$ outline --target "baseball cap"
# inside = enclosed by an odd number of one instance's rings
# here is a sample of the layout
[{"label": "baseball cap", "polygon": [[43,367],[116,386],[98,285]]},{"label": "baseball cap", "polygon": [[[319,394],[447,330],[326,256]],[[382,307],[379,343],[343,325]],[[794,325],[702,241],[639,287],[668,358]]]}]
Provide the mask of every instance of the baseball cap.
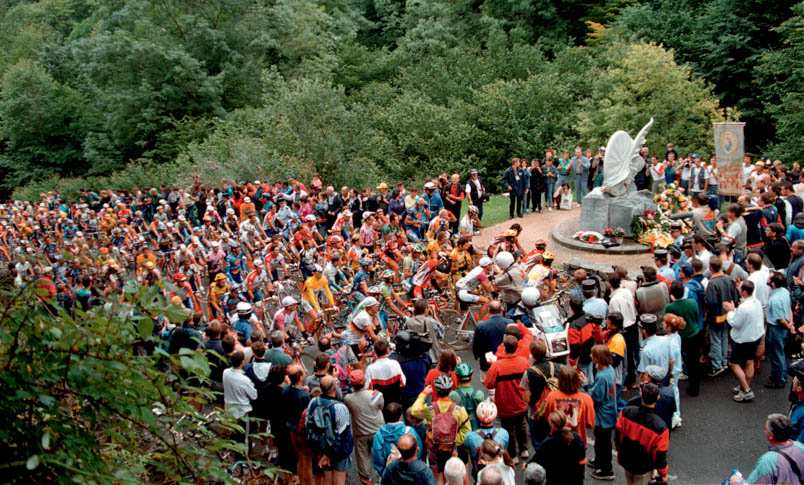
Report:
[{"label": "baseball cap", "polygon": [[469,173],[470,175],[473,174],[478,174],[478,171],[475,169],[471,169]]},{"label": "baseball cap", "polygon": [[364,385],[366,381],[364,373],[362,370],[352,370],[349,375],[350,384],[354,386],[360,386]]},{"label": "baseball cap", "polygon": [[663,381],[667,374],[667,369],[663,369],[663,368],[657,365],[648,365],[645,369],[646,373],[648,374],[651,379],[658,381]]},{"label": "baseball cap", "polygon": [[789,375],[794,377],[798,377],[800,382],[804,383],[804,359],[800,359],[790,364],[787,371]]}]

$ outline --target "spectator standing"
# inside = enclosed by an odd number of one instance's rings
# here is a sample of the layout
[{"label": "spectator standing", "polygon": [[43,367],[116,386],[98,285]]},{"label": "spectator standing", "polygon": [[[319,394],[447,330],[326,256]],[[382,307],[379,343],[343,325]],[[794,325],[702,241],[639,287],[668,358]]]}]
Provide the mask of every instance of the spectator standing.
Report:
[{"label": "spectator standing", "polygon": [[463,461],[457,457],[451,457],[447,462],[445,466],[444,475],[446,485],[463,485],[466,477],[466,467]]},{"label": "spectator standing", "polygon": [[558,174],[552,158],[552,152],[548,149],[542,169],[544,180],[545,191],[544,192],[545,203],[549,212],[551,211],[554,204],[554,188],[558,178]]},{"label": "spectator standing", "polygon": [[524,485],[546,485],[546,472],[544,468],[537,463],[529,463],[525,469],[524,474]]},{"label": "spectator standing", "polygon": [[617,417],[617,398],[615,378],[615,373],[611,365],[612,361],[611,353],[606,345],[595,345],[592,349],[591,355],[596,371],[595,379],[589,391],[591,397],[594,403],[595,415],[595,426],[594,430],[595,442],[594,446],[595,450],[592,478],[599,480],[615,480],[612,465],[612,433],[616,425]]},{"label": "spectator standing", "polygon": [[659,394],[659,388],[653,383],[647,383],[643,386],[641,406],[628,406],[622,410],[616,425],[615,441],[618,452],[618,462],[625,470],[627,485],[647,485],[651,479],[654,470],[658,472],[662,482],[666,482],[668,469],[667,460],[667,454],[669,442],[669,430],[663,421],[655,414],[654,410]]},{"label": "spectator standing", "polygon": [[543,441],[549,436],[550,428],[545,414],[546,398],[549,393],[557,388],[557,377],[562,365],[551,361],[547,359],[547,345],[542,338],[531,342],[529,350],[531,355],[532,363],[523,376],[520,386],[523,391],[523,398],[528,405],[527,416],[530,440],[534,449],[537,453]]},{"label": "spectator standing", "polygon": [[381,485],[436,485],[436,480],[434,475],[430,468],[422,461],[416,458],[419,448],[418,440],[413,434],[407,433],[400,437],[396,446],[399,451],[400,458],[390,463],[386,468],[382,476]]},{"label": "spectator standing", "polygon": [[709,328],[710,350],[710,362],[712,369],[708,376],[714,377],[726,371],[728,344],[728,330],[726,326],[727,312],[723,303],[728,302],[733,303],[739,301],[739,295],[733,281],[721,271],[723,262],[718,258],[710,258],[709,267],[712,274],[706,287],[704,295],[705,315],[705,326]]},{"label": "spectator standing", "polygon": [[450,222],[450,231],[454,234],[458,234],[458,222],[461,215],[461,205],[465,197],[465,193],[460,182],[460,178],[458,174],[452,174],[450,182],[446,186],[444,190],[444,207],[451,212],[455,217],[454,221]]},{"label": "spectator standing", "polygon": [[643,383],[640,389],[640,394],[629,400],[626,406],[639,406],[642,402],[641,390],[646,382],[651,382],[659,387],[659,396],[654,411],[659,418],[664,422],[667,429],[672,429],[672,417],[676,410],[674,394],[670,388],[664,384],[667,378],[667,370],[657,365],[650,365],[646,367],[646,372],[643,378]]},{"label": "spectator standing", "polygon": [[643,343],[638,370],[640,373],[640,382],[646,382],[647,367],[651,365],[655,365],[663,369],[665,376],[670,374],[673,368],[674,362],[671,356],[669,341],[657,335],[658,321],[654,315],[650,314],[640,315],[640,321],[639,325],[642,332]]},{"label": "spectator standing", "polygon": [[659,281],[656,269],[652,266],[642,266],[643,282],[636,291],[636,295],[637,307],[640,315],[650,314],[656,317],[656,319],[661,319],[664,315],[666,304],[669,303],[669,294],[667,285]]},{"label": "spectator standing", "polygon": [[366,385],[369,389],[376,389],[382,393],[385,402],[401,402],[401,390],[406,384],[406,378],[398,361],[387,358],[388,350],[388,341],[381,339],[374,344],[376,359],[365,371]]},{"label": "spectator standing", "polygon": [[670,372],[670,382],[669,384],[674,396],[675,406],[675,410],[672,416],[671,425],[672,430],[682,425],[682,420],[680,410],[680,399],[678,387],[679,378],[682,371],[682,345],[679,331],[686,327],[686,319],[671,313],[666,313],[663,319],[663,325],[665,333],[664,337],[667,341],[670,349],[670,355],[673,362],[673,366]]},{"label": "spectator standing", "polygon": [[477,415],[477,409],[480,403],[484,401],[486,397],[483,391],[472,386],[472,378],[473,370],[471,365],[466,362],[462,362],[456,366],[455,374],[458,379],[458,387],[449,394],[450,399],[458,405],[464,408],[469,416],[472,429],[477,430],[480,426]]},{"label": "spectator standing", "polygon": [[286,470],[291,470],[295,468],[302,484],[307,485],[312,485],[312,458],[304,442],[304,438],[301,434],[299,428],[302,413],[306,410],[310,400],[310,392],[302,386],[305,376],[304,368],[299,364],[293,364],[287,369],[289,383],[285,385],[282,394],[282,401],[285,412],[285,422],[282,428],[283,438],[278,446],[279,452],[279,465]]},{"label": "spectator standing", "polygon": [[235,351],[230,358],[231,367],[224,370],[222,375],[225,407],[227,413],[233,416],[244,430],[242,436],[238,431],[237,436],[233,438],[235,442],[245,442],[246,456],[248,456],[249,447],[248,443],[249,429],[249,422],[248,415],[252,410],[251,401],[256,400],[259,396],[252,380],[247,377],[243,369],[245,360],[243,351]]},{"label": "spectator standing", "polygon": [[622,281],[618,272],[609,275],[609,283],[613,291],[610,296],[609,305],[609,313],[619,313],[622,318],[622,333],[625,340],[626,348],[626,359],[625,368],[627,373],[624,381],[624,385],[636,384],[636,371],[639,361],[639,328],[636,324],[637,314],[634,297],[633,293],[622,285]]},{"label": "spectator standing", "polygon": [[574,156],[571,161],[571,166],[576,197],[578,206],[582,205],[582,199],[587,194],[588,188],[587,184],[588,182],[590,166],[590,161],[587,157],[582,155],[582,151],[581,147],[576,147],[574,151]]},{"label": "spectator standing", "polygon": [[666,315],[673,314],[683,319],[686,325],[677,332],[681,339],[681,351],[687,357],[683,360],[686,365],[688,379],[687,392],[689,396],[697,396],[699,392],[700,382],[702,371],[700,363],[702,340],[702,335],[698,327],[698,306],[694,299],[684,297],[685,289],[681,282],[675,282],[671,285],[670,294],[672,302],[667,307]]},{"label": "spectator standing", "polygon": [[[331,376],[325,376],[320,382],[321,396],[312,399],[308,405],[305,426],[305,433],[307,444],[313,453],[313,475],[317,477],[323,476],[323,483],[334,485],[346,485],[346,473],[351,467],[351,456],[354,446],[351,430],[349,409],[336,399],[337,380]],[[321,483],[318,477],[316,483]],[[325,414],[330,416],[326,419]]]},{"label": "spectator standing", "polygon": [[582,484],[584,476],[584,464],[586,460],[585,444],[581,436],[574,431],[571,423],[572,415],[557,409],[551,412],[547,418],[550,428],[550,435],[535,454],[529,466],[536,462],[543,467],[546,473],[546,483],[571,484]]},{"label": "spectator standing", "polygon": [[480,425],[478,429],[471,431],[466,435],[463,448],[463,452],[459,452],[459,456],[463,456],[468,457],[472,467],[472,476],[476,478],[479,468],[479,461],[481,457],[479,452],[482,444],[485,440],[493,440],[503,449],[507,448],[510,438],[508,432],[503,428],[493,426],[497,416],[497,407],[492,401],[486,400],[479,404],[477,411],[478,419]]},{"label": "spectator standing", "polygon": [[481,461],[486,465],[478,475],[479,483],[493,485],[494,482],[489,483],[488,478],[489,473],[495,470],[499,473],[502,479],[502,485],[516,485],[515,479],[514,464],[510,457],[499,445],[496,441],[488,439],[481,444],[480,454],[482,455]]},{"label": "spectator standing", "polygon": [[507,325],[514,322],[502,315],[502,306],[500,302],[495,300],[489,303],[489,318],[479,323],[473,337],[472,346],[472,351],[474,356],[479,362],[480,368],[483,373],[481,376],[485,381],[485,373],[489,370],[491,363],[487,361],[486,356],[489,352],[493,354],[502,342]]},{"label": "spectator standing", "polygon": [[528,449],[526,423],[527,404],[524,399],[523,389],[519,385],[525,372],[529,365],[527,358],[516,355],[518,340],[514,335],[506,335],[502,342],[505,347],[505,355],[493,363],[486,376],[484,383],[489,390],[494,392],[494,399],[503,428],[507,430],[511,438],[508,445],[509,456],[526,459],[528,455]]},{"label": "spectator standing", "polygon": [[422,336],[426,335],[429,339],[431,344],[428,354],[433,362],[436,362],[442,353],[441,348],[440,340],[436,329],[440,326],[439,322],[433,318],[434,314],[430,308],[428,300],[420,298],[414,302],[413,309],[413,317],[405,317],[404,329]]},{"label": "spectator standing", "polygon": [[384,473],[388,460],[402,435],[409,434],[415,437],[418,449],[417,454],[417,458],[421,459],[424,448],[421,441],[416,432],[411,426],[408,426],[402,421],[403,413],[401,406],[397,403],[388,403],[383,413],[385,422],[377,431],[373,439],[371,454],[371,458],[374,468],[381,477]]},{"label": "spectator standing", "polygon": [[502,180],[502,184],[508,190],[509,196],[509,218],[519,217],[522,217],[522,207],[523,197],[525,193],[525,185],[524,174],[520,167],[520,159],[514,158],[510,167],[503,172]]},{"label": "spectator standing", "polygon": [[769,278],[771,290],[767,310],[767,321],[768,325],[767,346],[772,369],[769,382],[765,384],[766,388],[778,389],[786,387],[786,366],[785,345],[789,334],[796,332],[792,314],[790,294],[786,287],[785,278],[781,272],[772,272]]},{"label": "spectator standing", "polygon": [[466,185],[465,192],[467,199],[467,201],[470,206],[474,205],[478,210],[478,219],[482,221],[483,215],[483,205],[485,201],[486,191],[479,177],[478,171],[475,169],[471,169],[469,173],[470,177]]},{"label": "spectator standing", "polygon": [[390,356],[399,363],[405,378],[406,385],[401,390],[400,401],[403,411],[406,411],[414,402],[419,394],[424,388],[426,375],[433,363],[429,355],[422,350],[418,341],[413,339],[411,333],[406,330],[398,332],[396,339],[396,352]]},{"label": "spectator standing", "polygon": [[531,211],[535,213],[538,209],[539,214],[542,212],[542,195],[544,192],[544,176],[541,163],[538,159],[533,159],[531,163],[532,163],[529,169],[530,175],[530,197]]},{"label": "spectator standing", "polygon": [[727,322],[731,328],[730,335],[733,343],[729,357],[729,365],[738,383],[735,394],[733,399],[739,403],[754,400],[754,394],[751,388],[751,381],[755,371],[754,363],[756,352],[764,333],[764,317],[761,304],[754,296],[754,284],[749,281],[743,281],[740,287],[740,292],[743,300],[736,309],[734,301],[724,301],[723,305],[727,315]]},{"label": "spectator standing", "polygon": [[546,400],[545,414],[549,416],[554,410],[559,410],[566,414],[569,425],[581,438],[585,449],[586,446],[586,428],[593,428],[595,421],[594,401],[588,394],[581,392],[582,379],[577,370],[570,366],[563,366],[558,375],[558,390],[550,392]]},{"label": "spectator standing", "polygon": [[345,396],[344,403],[350,412],[356,460],[359,477],[362,483],[374,484],[372,469],[372,448],[375,435],[385,423],[382,412],[384,408],[384,402],[382,394],[378,391],[365,388],[366,379],[363,370],[352,370],[349,376],[351,386],[355,391]]},{"label": "spectator standing", "polygon": [[[319,386],[322,379],[328,375],[331,375],[331,363],[330,356],[326,353],[321,353],[315,358],[314,370],[314,374],[308,376],[304,382],[304,386],[311,391]],[[343,402],[343,395],[339,385],[336,391],[336,399]]]},{"label": "spectator standing", "polygon": [[789,264],[792,256],[790,244],[786,236],[784,227],[779,223],[770,223],[765,231],[766,240],[764,246],[764,251],[774,268],[774,269],[781,270],[785,269]]}]

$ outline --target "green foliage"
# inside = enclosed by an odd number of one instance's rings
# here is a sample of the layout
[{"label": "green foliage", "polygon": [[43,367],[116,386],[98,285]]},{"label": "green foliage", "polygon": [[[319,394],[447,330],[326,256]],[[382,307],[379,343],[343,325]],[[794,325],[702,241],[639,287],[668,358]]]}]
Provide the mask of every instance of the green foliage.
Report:
[{"label": "green foliage", "polygon": [[[11,483],[155,483],[176,482],[212,483],[226,480],[226,466],[218,456],[241,445],[217,436],[205,417],[196,411],[195,404],[209,398],[211,393],[197,386],[197,381],[206,379],[209,369],[205,353],[187,351],[171,356],[158,349],[151,357],[134,352],[137,345],[157,343],[153,320],[147,316],[163,314],[174,319],[183,319],[187,315],[168,305],[159,289],[130,287],[125,293],[125,303],[115,303],[111,311],[99,308],[72,318],[63,312],[53,314],[36,298],[36,289],[3,291],[0,304],[0,366],[3,370],[0,380],[4,397],[0,405],[2,466]],[[217,426],[232,430],[235,423],[225,415]]]},{"label": "green foliage", "polygon": [[584,143],[592,145],[608,138],[613,132],[622,129],[634,135],[652,116],[655,120],[646,144],[653,153],[663,155],[665,142],[672,141],[681,153],[701,152],[712,153],[712,122],[721,121],[736,115],[722,110],[704,81],[692,78],[688,67],[676,65],[671,52],[653,44],[632,44],[612,43],[600,54],[603,65],[610,66],[596,77],[592,95],[586,100],[579,124],[579,132]]}]

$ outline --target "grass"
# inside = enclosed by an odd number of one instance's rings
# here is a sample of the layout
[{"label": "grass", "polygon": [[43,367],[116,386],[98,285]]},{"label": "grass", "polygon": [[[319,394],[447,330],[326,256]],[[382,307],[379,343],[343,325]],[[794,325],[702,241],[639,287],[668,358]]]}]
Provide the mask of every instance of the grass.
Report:
[{"label": "grass", "polygon": [[[509,199],[500,195],[491,195],[490,200],[483,205],[483,213],[484,211],[482,222],[484,228],[491,226],[509,219],[508,215]],[[461,210],[461,218],[468,212],[468,204],[463,203]]]}]

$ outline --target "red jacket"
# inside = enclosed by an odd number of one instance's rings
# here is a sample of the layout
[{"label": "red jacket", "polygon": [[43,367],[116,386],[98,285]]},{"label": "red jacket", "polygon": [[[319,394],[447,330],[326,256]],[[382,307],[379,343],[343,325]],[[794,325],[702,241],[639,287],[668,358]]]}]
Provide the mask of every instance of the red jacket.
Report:
[{"label": "red jacket", "polygon": [[524,374],[529,366],[529,360],[514,354],[507,354],[497,360],[488,371],[484,383],[487,388],[496,390],[494,400],[498,410],[498,416],[506,418],[519,415],[527,411],[527,406],[520,383]]}]

